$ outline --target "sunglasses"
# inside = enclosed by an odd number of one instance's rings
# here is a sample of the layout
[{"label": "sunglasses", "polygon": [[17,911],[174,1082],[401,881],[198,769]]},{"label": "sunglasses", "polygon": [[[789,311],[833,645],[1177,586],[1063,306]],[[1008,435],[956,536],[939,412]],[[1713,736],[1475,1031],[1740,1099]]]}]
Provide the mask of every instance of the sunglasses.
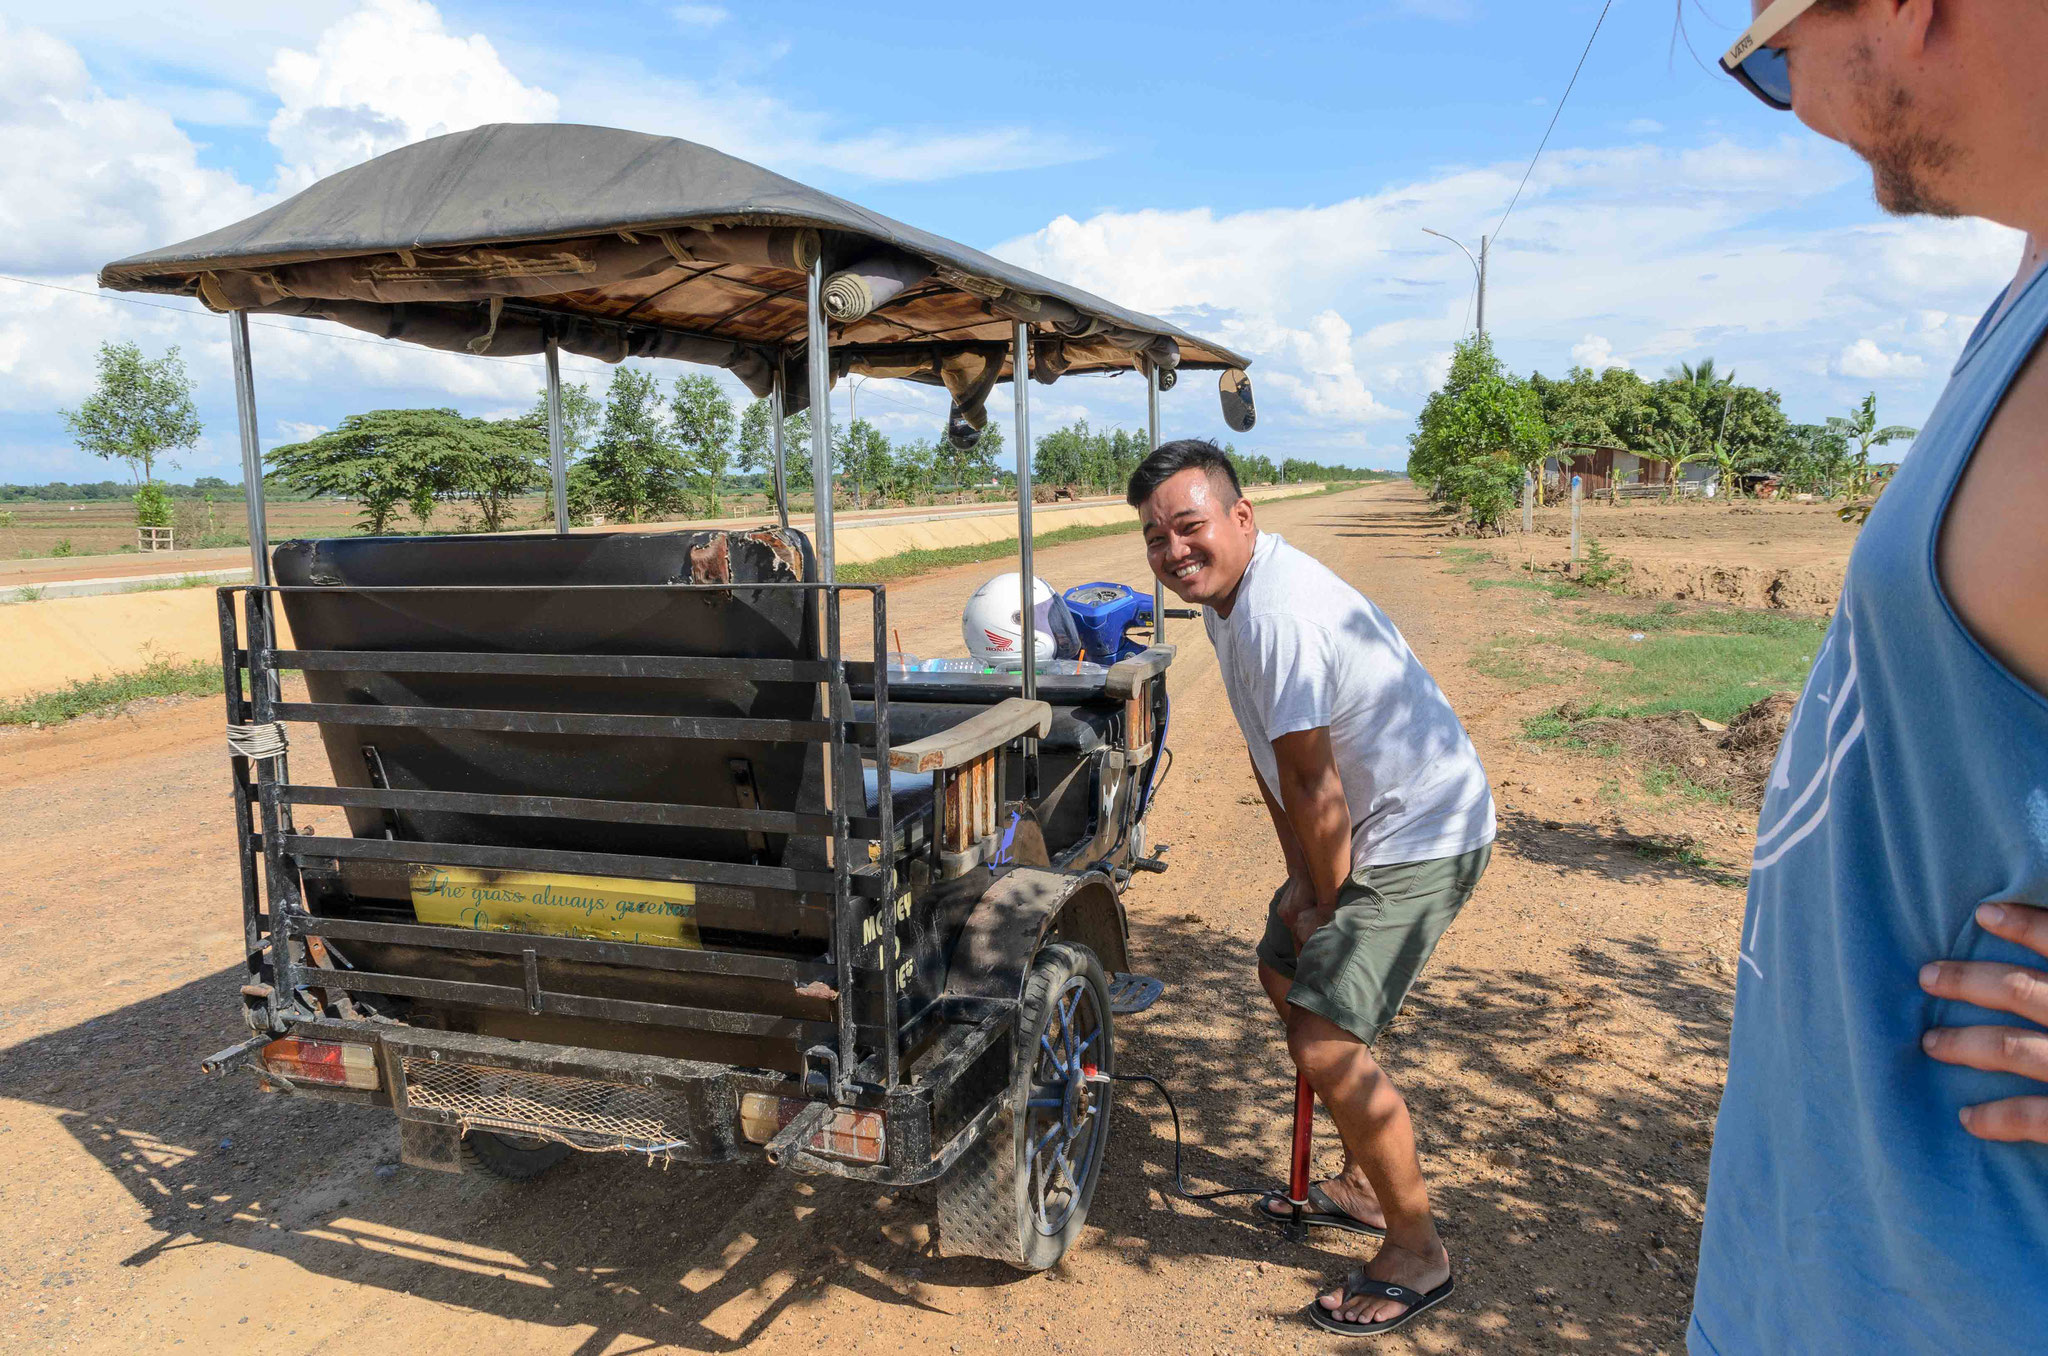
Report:
[{"label": "sunglasses", "polygon": [[1775,0],[1759,16],[1720,60],[1721,67],[1764,103],[1780,112],[1793,108],[1791,84],[1786,52],[1766,45],[1817,0]]}]

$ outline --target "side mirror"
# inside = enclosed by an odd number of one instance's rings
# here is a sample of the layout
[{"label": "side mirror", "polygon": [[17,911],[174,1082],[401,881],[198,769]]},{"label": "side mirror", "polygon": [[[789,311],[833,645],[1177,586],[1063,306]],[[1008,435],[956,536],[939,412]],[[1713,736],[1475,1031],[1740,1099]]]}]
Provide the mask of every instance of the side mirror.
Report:
[{"label": "side mirror", "polygon": [[964,452],[970,452],[979,444],[983,431],[971,424],[956,405],[949,414],[946,433],[947,440],[954,449]]},{"label": "side mirror", "polygon": [[1219,392],[1223,421],[1232,432],[1241,433],[1250,432],[1257,420],[1252,387],[1248,374],[1242,369],[1230,369],[1221,374]]}]

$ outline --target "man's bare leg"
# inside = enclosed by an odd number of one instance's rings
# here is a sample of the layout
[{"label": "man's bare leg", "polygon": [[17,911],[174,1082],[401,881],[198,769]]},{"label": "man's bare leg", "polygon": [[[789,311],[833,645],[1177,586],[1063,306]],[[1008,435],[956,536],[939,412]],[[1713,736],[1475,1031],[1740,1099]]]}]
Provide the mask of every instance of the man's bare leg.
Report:
[{"label": "man's bare leg", "polygon": [[[1406,1103],[1360,1039],[1322,1017],[1298,1008],[1290,1008],[1289,1043],[1297,1067],[1303,1070],[1338,1128],[1350,1158],[1365,1174],[1386,1218],[1387,1238],[1363,1270],[1369,1278],[1427,1293],[1450,1277],[1450,1259],[1433,1221]],[[1371,1323],[1395,1318],[1412,1306],[1397,1301],[1364,1296],[1344,1304],[1341,1288],[1323,1296],[1319,1302],[1343,1321]]]},{"label": "man's bare leg", "polygon": [[[1345,1162],[1340,1173],[1323,1184],[1324,1191],[1340,1209],[1361,1223],[1380,1230],[1386,1228],[1386,1220],[1372,1183],[1347,1144]],[[1258,967],[1259,979],[1285,1026],[1290,1028],[1295,1011],[1286,999],[1292,983],[1288,978],[1262,962]],[[1269,1204],[1265,1208],[1277,1218],[1285,1218],[1289,1212],[1286,1204]]]},{"label": "man's bare leg", "polygon": [[[1336,1124],[1347,1151],[1344,1172],[1324,1186],[1332,1201],[1364,1222],[1387,1227],[1388,1237],[1365,1270],[1368,1277],[1425,1293],[1450,1277],[1449,1255],[1434,1227],[1406,1103],[1361,1040],[1325,1019],[1287,1003],[1291,980],[1261,963],[1259,980],[1288,1029],[1290,1052]],[[1319,1301],[1345,1321],[1376,1322],[1397,1317],[1407,1306],[1395,1301],[1362,1297],[1344,1306],[1341,1290],[1333,1290]]]}]

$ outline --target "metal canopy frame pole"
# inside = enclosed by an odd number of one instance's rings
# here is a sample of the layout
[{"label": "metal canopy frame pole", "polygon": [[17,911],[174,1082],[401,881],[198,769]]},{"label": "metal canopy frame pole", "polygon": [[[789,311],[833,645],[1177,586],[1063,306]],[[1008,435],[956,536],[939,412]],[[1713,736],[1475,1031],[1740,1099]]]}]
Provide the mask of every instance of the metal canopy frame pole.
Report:
[{"label": "metal canopy frame pole", "polygon": [[229,316],[237,412],[241,446],[247,523],[252,565],[252,580],[259,588],[272,583],[267,552],[267,531],[262,460],[253,387],[253,370],[248,323],[245,311],[234,311]]},{"label": "metal canopy frame pole", "polygon": [[821,301],[825,271],[822,253],[810,268],[807,291],[808,351],[807,364],[811,430],[814,499],[813,534],[822,583],[835,583],[833,531],[833,485],[831,459],[829,398],[831,369],[827,320]]},{"label": "metal canopy frame pole", "polygon": [[[1031,367],[1030,327],[1021,321],[1013,324],[1012,370],[1015,402],[1016,473],[1018,492],[1020,608],[1019,614],[1022,652],[1021,689],[1024,700],[1037,700],[1034,551],[1032,538],[1033,494],[1029,416],[1029,375]],[[1023,742],[1024,796],[1034,801],[1039,793],[1038,740],[1027,737]]]},{"label": "metal canopy frame pole", "polygon": [[1022,694],[1026,700],[1035,700],[1037,688],[1032,525],[1032,475],[1030,450],[1028,374],[1030,363],[1030,341],[1028,325],[1020,321],[1014,324],[1012,365],[1015,400],[1016,475],[1019,499],[1020,624],[1022,635]]},{"label": "metal canopy frame pole", "polygon": [[769,419],[771,439],[773,489],[779,524],[785,531],[790,526],[787,494],[784,413],[785,408],[783,355],[777,351],[769,396]]},{"label": "metal canopy frame pole", "polygon": [[[1161,393],[1157,368],[1148,361],[1145,367],[1147,391],[1148,442],[1150,451],[1157,451],[1160,445],[1160,399]],[[1164,644],[1166,623],[1165,592],[1163,584],[1155,578],[1154,589],[1153,644]]]},{"label": "metal canopy frame pole", "polygon": [[545,348],[546,367],[547,431],[556,533],[566,534],[570,527],[566,480],[566,454],[561,391],[558,341],[550,335]]}]

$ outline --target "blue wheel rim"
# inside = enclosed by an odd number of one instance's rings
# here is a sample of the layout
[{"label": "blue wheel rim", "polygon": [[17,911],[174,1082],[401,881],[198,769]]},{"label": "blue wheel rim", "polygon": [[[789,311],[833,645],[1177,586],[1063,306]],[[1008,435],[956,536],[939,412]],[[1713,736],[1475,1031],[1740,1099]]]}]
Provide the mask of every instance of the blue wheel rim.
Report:
[{"label": "blue wheel rim", "polygon": [[1072,976],[1054,998],[1045,1028],[1041,1031],[1024,1118],[1024,1172],[1028,1199],[1037,1231],[1050,1237],[1061,1233],[1083,1203],[1106,1138],[1108,1083],[1092,1075],[1101,1067],[1106,1046],[1105,1014],[1094,988],[1082,976]]}]

